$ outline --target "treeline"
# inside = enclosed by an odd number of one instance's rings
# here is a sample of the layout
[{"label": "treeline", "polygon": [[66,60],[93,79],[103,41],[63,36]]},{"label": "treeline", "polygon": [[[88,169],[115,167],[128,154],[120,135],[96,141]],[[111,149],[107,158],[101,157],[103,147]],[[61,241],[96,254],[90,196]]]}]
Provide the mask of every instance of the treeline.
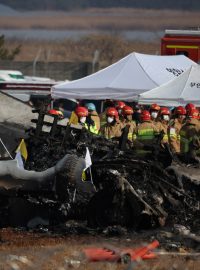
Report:
[{"label": "treeline", "polygon": [[138,8],[161,9],[172,9],[191,10],[195,10],[200,9],[200,1],[196,0],[164,0],[166,1],[160,0],[105,0],[107,1],[99,0],[41,0],[28,0],[30,1],[24,0],[0,0],[0,3],[7,5],[15,9],[20,10],[73,10],[92,7],[108,8],[113,7],[127,7]]}]

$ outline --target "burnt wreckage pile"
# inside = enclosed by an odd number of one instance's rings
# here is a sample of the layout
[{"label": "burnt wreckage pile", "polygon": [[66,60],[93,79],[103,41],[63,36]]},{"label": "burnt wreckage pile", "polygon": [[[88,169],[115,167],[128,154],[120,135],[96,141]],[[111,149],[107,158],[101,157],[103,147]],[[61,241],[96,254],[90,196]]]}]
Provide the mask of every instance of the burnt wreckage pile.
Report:
[{"label": "burnt wreckage pile", "polygon": [[[89,133],[84,129],[78,129],[74,127],[58,125],[58,116],[54,116],[53,124],[44,121],[45,112],[41,110],[37,122],[35,119],[36,128],[29,131],[29,135],[26,141],[29,155],[24,169],[45,172],[50,168],[56,168],[53,175],[50,175],[48,181],[44,176],[37,187],[33,185],[28,188],[23,188],[15,183],[9,191],[2,190],[1,209],[8,208],[4,201],[20,200],[27,203],[39,211],[33,215],[42,215],[45,211],[45,216],[49,219],[51,224],[65,221],[72,218],[87,220],[89,227],[102,227],[116,224],[130,227],[136,230],[175,224],[180,224],[196,228],[200,221],[199,209],[200,187],[199,169],[172,162],[173,158],[167,148],[159,147],[158,142],[153,145],[148,154],[140,157],[135,152],[134,148],[127,147],[127,129],[119,141],[108,140],[100,136],[96,136]],[[89,181],[82,181],[82,174],[85,167],[85,159],[86,147],[88,147],[92,159],[91,174],[86,171]],[[50,126],[50,133],[42,130],[44,125]]]}]

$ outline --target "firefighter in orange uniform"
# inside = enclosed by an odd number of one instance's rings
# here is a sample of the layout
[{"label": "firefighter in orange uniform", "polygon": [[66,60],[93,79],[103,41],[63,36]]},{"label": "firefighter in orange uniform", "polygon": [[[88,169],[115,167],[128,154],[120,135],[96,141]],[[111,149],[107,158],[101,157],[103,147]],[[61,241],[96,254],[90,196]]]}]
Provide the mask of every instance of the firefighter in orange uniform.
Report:
[{"label": "firefighter in orange uniform", "polygon": [[160,106],[154,103],[155,104],[152,104],[150,108],[151,120],[153,121],[154,125],[157,125],[159,112],[160,110]]},{"label": "firefighter in orange uniform", "polygon": [[85,128],[92,133],[97,134],[98,134],[98,132],[95,122],[91,123],[92,124],[87,124],[88,110],[86,107],[82,107],[80,106],[75,109],[75,114],[76,114],[78,118],[78,122],[81,126]]},{"label": "firefighter in orange uniform", "polygon": [[170,118],[170,112],[168,108],[166,107],[162,107],[160,110],[160,114],[159,112],[160,117],[160,121],[157,122],[156,127],[158,129],[158,133],[163,133],[163,138],[161,142],[161,143],[165,144],[163,143],[169,143],[168,134],[168,130]]},{"label": "firefighter in orange uniform", "polygon": [[180,106],[178,106],[175,110],[174,114],[175,118],[170,121],[169,126],[169,142],[171,150],[174,154],[180,154],[180,131],[184,123],[184,122],[186,115],[186,110],[184,107]]},{"label": "firefighter in orange uniform", "polygon": [[119,116],[119,120],[122,121],[123,121],[123,114],[122,114],[124,106],[126,106],[126,104],[122,101],[116,101],[115,103],[115,107],[117,111]]},{"label": "firefighter in orange uniform", "polygon": [[199,155],[200,143],[200,132],[199,117],[199,113],[197,109],[189,109],[187,113],[187,118],[185,123],[181,129],[180,132],[180,145],[181,153],[186,161],[197,161],[199,164],[199,158],[197,158],[198,153]]},{"label": "firefighter in orange uniform", "polygon": [[132,119],[133,111],[132,107],[125,105],[122,110],[123,120],[121,122],[122,129],[127,126],[129,126],[128,136],[128,140],[133,141],[133,135],[135,132],[136,128],[136,124]]},{"label": "firefighter in orange uniform", "polygon": [[108,139],[120,137],[122,133],[121,129],[121,125],[119,121],[119,116],[117,111],[116,108],[112,107],[111,107],[106,110],[106,119],[107,123],[103,125],[100,129],[99,134],[104,136]]}]

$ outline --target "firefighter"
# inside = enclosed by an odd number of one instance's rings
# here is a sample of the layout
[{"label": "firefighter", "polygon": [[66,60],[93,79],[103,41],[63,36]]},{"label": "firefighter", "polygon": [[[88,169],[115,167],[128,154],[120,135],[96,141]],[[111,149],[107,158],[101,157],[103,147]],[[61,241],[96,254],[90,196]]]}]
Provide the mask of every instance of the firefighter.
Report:
[{"label": "firefighter", "polygon": [[153,122],[155,126],[157,122],[160,109],[160,106],[154,103],[154,105],[153,103],[150,107],[151,120],[153,121]]},{"label": "firefighter", "polygon": [[114,102],[111,100],[105,100],[104,103],[104,111],[100,113],[99,118],[100,116],[100,127],[101,127],[107,123],[106,118],[107,118],[106,115],[106,110],[110,107],[114,107]]},{"label": "firefighter", "polygon": [[159,114],[160,118],[161,119],[157,122],[156,127],[157,128],[159,133],[163,133],[163,140],[162,138],[161,144],[164,144],[169,142],[168,137],[168,130],[170,118],[170,112],[168,108],[166,107],[162,107],[160,110]]},{"label": "firefighter", "polygon": [[91,119],[92,122],[93,120],[95,124],[98,131],[99,133],[100,125],[100,118],[96,110],[96,108],[94,104],[92,103],[86,103],[85,106],[88,110],[88,116],[87,120]]},{"label": "firefighter", "polygon": [[155,140],[156,135],[158,135],[158,131],[155,125],[152,123],[151,118],[150,112],[146,110],[143,110],[141,113],[140,120],[141,118],[141,122],[136,128],[134,139],[136,139],[136,145],[135,143],[136,149],[138,145],[137,142],[141,143],[145,146],[146,145],[150,146]]},{"label": "firefighter", "polygon": [[116,101],[115,103],[115,107],[118,112],[120,122],[121,121],[123,121],[123,116],[122,111],[124,106],[126,106],[126,104],[122,101]]},{"label": "firefighter", "polygon": [[186,104],[185,108],[186,110],[186,114],[187,114],[192,110],[196,109],[195,105],[191,103],[187,103],[189,104]]},{"label": "firefighter", "polygon": [[199,163],[199,159],[197,157],[198,152],[200,148],[200,133],[199,118],[199,114],[198,110],[193,108],[194,109],[188,109],[186,122],[183,126],[180,131],[180,145],[181,153],[183,156],[185,161],[187,162],[194,161],[198,161]]},{"label": "firefighter", "polygon": [[131,142],[133,139],[133,135],[135,132],[136,128],[136,124],[132,119],[133,111],[132,107],[125,105],[122,110],[123,120],[121,121],[122,129],[127,126],[129,126],[128,138]]},{"label": "firefighter", "polygon": [[121,125],[119,121],[119,116],[117,111],[116,108],[112,107],[111,107],[106,110],[106,119],[107,123],[100,128],[99,134],[104,136],[108,139],[119,137],[120,137],[122,133],[121,129]]},{"label": "firefighter", "polygon": [[171,120],[169,124],[169,143],[171,150],[174,154],[175,155],[179,155],[180,153],[180,131],[184,123],[184,122],[186,115],[186,110],[184,107],[180,106],[179,106],[175,109],[174,114],[174,119]]},{"label": "firefighter", "polygon": [[92,133],[97,134],[98,134],[98,131],[94,122],[90,124],[87,123],[88,111],[89,110],[85,107],[82,107],[80,106],[75,109],[75,114],[76,114],[78,118],[78,122],[81,126],[85,128]]}]

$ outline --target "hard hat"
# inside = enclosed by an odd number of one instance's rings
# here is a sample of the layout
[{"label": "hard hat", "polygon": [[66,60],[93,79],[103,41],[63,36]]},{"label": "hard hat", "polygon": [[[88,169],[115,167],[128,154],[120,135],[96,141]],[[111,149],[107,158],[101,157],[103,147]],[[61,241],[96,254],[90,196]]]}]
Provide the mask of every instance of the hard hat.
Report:
[{"label": "hard hat", "polygon": [[88,109],[84,107],[77,107],[75,110],[76,115],[79,117],[84,117],[88,116]]},{"label": "hard hat", "polygon": [[199,111],[196,109],[192,109],[188,111],[188,117],[195,119],[199,119]]},{"label": "hard hat", "polygon": [[56,115],[60,117],[58,118],[63,118],[64,117],[63,113],[59,110],[54,109],[50,109],[50,111],[49,109],[47,113],[51,115]]},{"label": "hard hat", "polygon": [[142,110],[140,117],[141,117],[141,121],[147,121],[151,120],[151,117],[149,111],[145,110],[143,112]]},{"label": "hard hat", "polygon": [[92,103],[86,103],[85,106],[89,111],[96,111],[96,108],[94,104]]},{"label": "hard hat", "polygon": [[156,104],[152,104],[150,107],[151,112],[152,110],[157,111],[161,110],[160,109],[160,106]]},{"label": "hard hat", "polygon": [[124,102],[120,101],[116,101],[115,106],[115,107],[117,110],[122,109],[123,109],[123,108],[126,104]]},{"label": "hard hat", "polygon": [[180,115],[186,115],[186,109],[184,107],[180,106],[178,106],[175,110],[175,114]]},{"label": "hard hat", "polygon": [[106,115],[109,116],[115,116],[113,117],[118,118],[118,113],[116,109],[117,108],[111,107],[106,110]]},{"label": "hard hat", "polygon": [[166,107],[162,107],[160,110],[160,115],[170,115],[170,112],[168,108]]},{"label": "hard hat", "polygon": [[185,108],[187,112],[192,109],[196,109],[195,105],[191,103],[187,103],[189,104],[186,104]]},{"label": "hard hat", "polygon": [[125,105],[122,110],[122,114],[125,115],[132,115],[133,114],[133,110],[132,107]]}]

